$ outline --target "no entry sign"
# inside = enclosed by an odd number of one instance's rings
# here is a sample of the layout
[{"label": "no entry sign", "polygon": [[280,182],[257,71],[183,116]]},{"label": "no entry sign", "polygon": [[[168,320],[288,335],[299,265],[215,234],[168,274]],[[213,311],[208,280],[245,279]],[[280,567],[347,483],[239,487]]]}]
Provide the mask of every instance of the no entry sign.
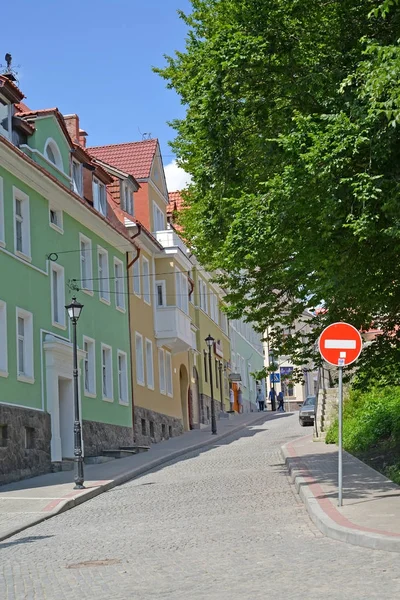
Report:
[{"label": "no entry sign", "polygon": [[319,339],[319,350],[324,360],[328,363],[337,366],[343,367],[352,364],[359,356],[362,349],[362,339],[360,333],[353,325],[341,322],[331,324],[331,325],[324,329]]}]

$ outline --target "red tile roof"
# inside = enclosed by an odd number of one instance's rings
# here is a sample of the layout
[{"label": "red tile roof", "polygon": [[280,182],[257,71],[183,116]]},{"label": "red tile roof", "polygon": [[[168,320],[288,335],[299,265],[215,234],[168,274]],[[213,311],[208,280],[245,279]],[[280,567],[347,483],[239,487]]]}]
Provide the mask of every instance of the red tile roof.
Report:
[{"label": "red tile roof", "polygon": [[174,191],[176,192],[171,192],[168,194],[169,198],[169,203],[167,209],[167,214],[170,215],[174,212],[176,211],[180,212],[184,207],[184,200],[181,195],[182,194],[178,191]]},{"label": "red tile roof", "polygon": [[151,168],[158,146],[158,139],[152,139],[136,142],[132,142],[120,144],[92,147],[87,148],[91,155],[98,159],[107,163],[131,175],[137,179],[147,179],[150,175]]}]

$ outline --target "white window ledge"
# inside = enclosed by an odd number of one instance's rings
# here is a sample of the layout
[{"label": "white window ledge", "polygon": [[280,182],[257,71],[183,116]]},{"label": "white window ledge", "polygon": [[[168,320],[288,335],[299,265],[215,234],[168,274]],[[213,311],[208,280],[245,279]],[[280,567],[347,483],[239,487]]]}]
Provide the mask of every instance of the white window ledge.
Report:
[{"label": "white window ledge", "polygon": [[52,321],[52,326],[61,330],[67,330],[67,325],[63,325],[63,324]]},{"label": "white window ledge", "polygon": [[2,377],[7,378],[9,375],[8,371],[6,371],[0,370],[0,377]]},{"label": "white window ledge", "polygon": [[103,401],[113,403],[114,401],[114,399],[112,398],[107,397],[103,396],[102,399]]},{"label": "white window ledge", "polygon": [[111,305],[111,301],[101,297],[99,298],[100,302],[101,302],[106,305],[109,306]]},{"label": "white window ledge", "polygon": [[90,398],[97,398],[97,394],[84,390],[84,396]]},{"label": "white window ledge", "polygon": [[120,405],[128,407],[129,405],[129,401],[125,401],[119,400],[119,403]]},{"label": "white window ledge", "polygon": [[118,306],[116,306],[116,310],[124,314],[126,313],[126,309],[124,308],[122,308]]},{"label": "white window ledge", "polygon": [[79,290],[90,296],[93,296],[94,294],[95,293],[91,290],[84,288],[83,288]]},{"label": "white window ledge", "polygon": [[49,225],[50,227],[59,233],[62,234],[64,233],[64,230],[60,227],[55,224],[50,222]]},{"label": "white window ledge", "polygon": [[23,375],[18,375],[17,378],[18,381],[26,383],[33,384],[35,383],[35,381],[34,377],[31,377]]},{"label": "white window ledge", "polygon": [[32,257],[28,255],[24,254],[24,253],[17,250],[15,250],[15,255],[27,262],[31,263],[32,261]]},{"label": "white window ledge", "polygon": [[141,386],[144,387],[145,387],[145,382],[143,381],[144,382],[140,381],[137,381],[136,383]]}]

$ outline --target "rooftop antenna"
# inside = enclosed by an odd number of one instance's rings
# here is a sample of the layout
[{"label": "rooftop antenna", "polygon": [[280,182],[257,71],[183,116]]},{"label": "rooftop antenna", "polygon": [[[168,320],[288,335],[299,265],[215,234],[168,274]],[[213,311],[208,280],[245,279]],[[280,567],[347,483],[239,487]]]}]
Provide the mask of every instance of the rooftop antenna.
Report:
[{"label": "rooftop antenna", "polygon": [[[17,72],[12,66],[12,56],[10,53],[6,53],[5,56],[6,65],[0,64],[0,74],[4,75],[5,76],[10,80],[18,83],[17,77],[18,73]],[[19,65],[16,67],[18,68],[21,66]]]}]

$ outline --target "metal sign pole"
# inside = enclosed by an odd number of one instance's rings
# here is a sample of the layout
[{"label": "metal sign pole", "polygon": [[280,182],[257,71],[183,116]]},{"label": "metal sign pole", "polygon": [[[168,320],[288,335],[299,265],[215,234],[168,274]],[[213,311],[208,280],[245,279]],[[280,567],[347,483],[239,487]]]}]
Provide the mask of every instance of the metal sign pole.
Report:
[{"label": "metal sign pole", "polygon": [[343,489],[343,367],[339,365],[339,432],[338,439],[339,443],[338,458],[338,506],[341,507],[342,505]]}]

